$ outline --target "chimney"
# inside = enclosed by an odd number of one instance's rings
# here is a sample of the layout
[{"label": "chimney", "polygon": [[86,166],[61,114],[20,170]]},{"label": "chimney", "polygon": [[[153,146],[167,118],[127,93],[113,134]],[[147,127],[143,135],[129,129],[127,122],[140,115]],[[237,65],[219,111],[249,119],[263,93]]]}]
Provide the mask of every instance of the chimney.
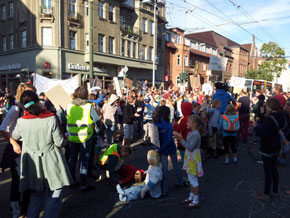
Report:
[{"label": "chimney", "polygon": [[251,56],[255,56],[255,52],[256,48],[255,43],[255,36],[253,33],[252,38],[252,43]]}]

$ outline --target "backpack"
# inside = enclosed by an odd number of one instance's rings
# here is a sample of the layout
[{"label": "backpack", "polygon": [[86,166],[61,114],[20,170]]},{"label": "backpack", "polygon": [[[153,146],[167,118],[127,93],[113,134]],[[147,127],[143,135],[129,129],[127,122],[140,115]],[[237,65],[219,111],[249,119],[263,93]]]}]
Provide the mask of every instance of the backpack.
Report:
[{"label": "backpack", "polygon": [[224,113],[223,117],[223,121],[222,126],[223,126],[223,130],[227,132],[235,132],[239,130],[240,129],[239,116],[226,116]]}]

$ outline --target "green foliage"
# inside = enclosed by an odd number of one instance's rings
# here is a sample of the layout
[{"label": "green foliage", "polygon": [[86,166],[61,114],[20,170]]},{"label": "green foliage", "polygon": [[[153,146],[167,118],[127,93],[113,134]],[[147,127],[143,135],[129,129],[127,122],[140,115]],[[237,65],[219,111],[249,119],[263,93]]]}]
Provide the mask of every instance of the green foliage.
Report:
[{"label": "green foliage", "polygon": [[271,73],[266,72],[264,71],[248,70],[245,75],[246,78],[249,79],[263,80],[272,81],[274,79],[274,75]]},{"label": "green foliage", "polygon": [[[275,72],[278,78],[279,77],[280,77],[282,71],[286,69],[286,65],[287,61],[285,57],[285,52],[279,45],[274,42],[270,42],[268,43],[264,43],[261,48],[260,51],[260,56],[264,58],[265,58],[265,60],[259,67],[259,72],[261,72],[261,76],[265,76],[273,79]],[[266,80],[268,79],[264,78],[260,78]],[[269,80],[267,81],[271,81],[273,80]],[[269,76],[272,75],[271,77]]]}]

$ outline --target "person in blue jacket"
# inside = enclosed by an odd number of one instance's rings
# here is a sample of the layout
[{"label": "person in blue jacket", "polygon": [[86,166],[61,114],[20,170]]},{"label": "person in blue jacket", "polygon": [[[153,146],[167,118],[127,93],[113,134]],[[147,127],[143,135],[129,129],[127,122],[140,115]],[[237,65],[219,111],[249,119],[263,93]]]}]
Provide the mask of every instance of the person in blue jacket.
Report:
[{"label": "person in blue jacket", "polygon": [[220,109],[220,114],[224,114],[226,108],[230,102],[234,102],[232,103],[235,104],[235,100],[226,90],[226,86],[220,82],[217,82],[215,85],[216,89],[216,93],[213,96],[212,100],[219,99],[222,103]]},{"label": "person in blue jacket", "polygon": [[160,147],[158,150],[159,153],[161,158],[163,175],[162,186],[162,190],[163,196],[166,196],[168,191],[168,156],[170,156],[171,160],[175,173],[175,174],[177,181],[176,186],[180,188],[183,184],[182,172],[177,159],[177,154],[176,145],[173,138],[173,128],[171,123],[170,122],[170,109],[166,106],[160,106],[157,110],[156,118],[154,124],[155,125],[157,126],[159,134],[160,143]]}]

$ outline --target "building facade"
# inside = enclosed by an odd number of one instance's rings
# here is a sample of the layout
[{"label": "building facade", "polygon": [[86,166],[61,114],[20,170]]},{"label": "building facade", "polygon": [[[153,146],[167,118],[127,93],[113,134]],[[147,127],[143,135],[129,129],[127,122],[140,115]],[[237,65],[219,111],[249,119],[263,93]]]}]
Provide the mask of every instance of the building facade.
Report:
[{"label": "building facade", "polygon": [[247,50],[248,50],[249,67],[249,70],[258,70],[258,67],[259,63],[258,65],[259,60],[258,49],[256,46],[255,41],[255,35],[253,35],[252,38],[252,43],[246,44],[242,44],[242,47],[246,49]]},{"label": "building facade", "polygon": [[[83,0],[65,0],[61,1],[45,0],[37,0],[33,1],[27,0],[18,1],[14,0],[9,1],[0,0],[1,13],[0,58],[0,70],[1,86],[7,86],[13,91],[17,83],[34,73],[54,78],[60,78],[64,79],[77,74],[88,74],[89,70],[89,1]],[[103,82],[104,87],[111,82],[112,78],[118,75],[122,67],[128,66],[127,76],[134,82],[145,79],[152,80],[153,59],[161,49],[156,49],[156,54],[153,54],[153,33],[158,30],[163,31],[162,25],[166,24],[164,3],[160,2],[157,8],[157,24],[154,28],[153,4],[144,3],[140,0],[93,0],[93,27],[94,75],[99,77]],[[163,80],[164,69],[157,69],[156,81]],[[156,67],[159,62],[157,57]],[[156,39],[156,47],[159,44]],[[161,76],[158,72],[162,72]]]}]

